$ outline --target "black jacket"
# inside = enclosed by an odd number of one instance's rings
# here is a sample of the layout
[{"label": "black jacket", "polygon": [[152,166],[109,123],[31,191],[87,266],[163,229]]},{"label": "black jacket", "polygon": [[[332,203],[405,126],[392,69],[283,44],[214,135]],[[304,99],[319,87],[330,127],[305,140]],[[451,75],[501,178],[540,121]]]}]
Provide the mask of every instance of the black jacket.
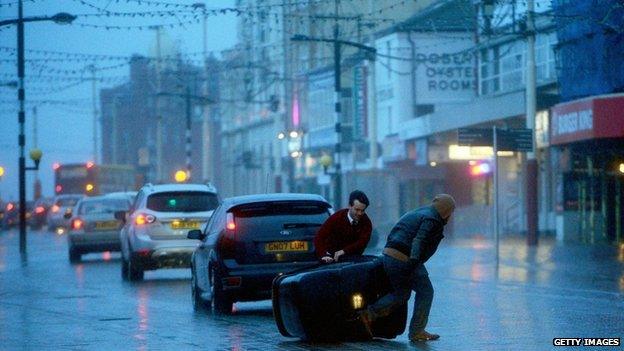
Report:
[{"label": "black jacket", "polygon": [[435,252],[439,244],[443,237],[444,221],[432,206],[426,206],[411,211],[403,215],[393,228],[390,233],[387,239],[386,247],[397,249],[409,257],[415,263],[425,263]]}]

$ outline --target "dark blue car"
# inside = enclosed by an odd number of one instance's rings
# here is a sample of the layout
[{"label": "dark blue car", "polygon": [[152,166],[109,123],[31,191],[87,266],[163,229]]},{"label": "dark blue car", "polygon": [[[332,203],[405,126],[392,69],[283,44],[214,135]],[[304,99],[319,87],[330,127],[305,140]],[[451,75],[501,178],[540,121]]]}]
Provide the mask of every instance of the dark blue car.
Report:
[{"label": "dark blue car", "polygon": [[271,296],[271,285],[274,278],[281,274],[317,263],[313,245],[314,236],[324,221],[330,216],[331,206],[322,196],[311,194],[263,194],[228,198],[217,208],[204,230],[189,231],[188,238],[201,240],[200,244],[193,254],[191,262],[192,274],[192,299],[195,309],[213,309],[216,313],[231,314],[233,302],[269,299]]}]

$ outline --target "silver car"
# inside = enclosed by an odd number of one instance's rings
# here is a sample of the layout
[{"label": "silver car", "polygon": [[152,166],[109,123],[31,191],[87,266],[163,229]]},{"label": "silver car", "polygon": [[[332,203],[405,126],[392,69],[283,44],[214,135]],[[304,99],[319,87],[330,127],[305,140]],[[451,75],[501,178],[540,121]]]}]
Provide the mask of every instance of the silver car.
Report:
[{"label": "silver car", "polygon": [[77,203],[71,217],[70,225],[68,233],[68,250],[70,263],[76,262],[81,259],[81,255],[91,252],[120,251],[119,231],[123,225],[122,221],[115,218],[115,213],[119,211],[126,211],[130,208],[131,202],[131,197],[122,193],[121,195],[109,195],[90,197],[85,197]]},{"label": "silver car", "polygon": [[187,238],[187,234],[190,230],[203,228],[220,202],[215,188],[210,185],[198,184],[167,184],[155,185],[147,184],[139,192],[133,205],[127,214],[120,212],[116,214],[116,218],[125,219],[126,223],[120,233],[122,259],[121,270],[122,278],[128,280],[142,280],[144,276],[144,271],[165,268],[185,268],[190,267],[190,257],[200,241]]},{"label": "silver car", "polygon": [[84,195],[78,194],[68,194],[64,195],[59,195],[54,198],[53,203],[48,212],[47,219],[48,231],[56,231],[57,234],[63,234],[69,228],[70,220],[65,217],[66,213],[71,213],[73,208]]}]

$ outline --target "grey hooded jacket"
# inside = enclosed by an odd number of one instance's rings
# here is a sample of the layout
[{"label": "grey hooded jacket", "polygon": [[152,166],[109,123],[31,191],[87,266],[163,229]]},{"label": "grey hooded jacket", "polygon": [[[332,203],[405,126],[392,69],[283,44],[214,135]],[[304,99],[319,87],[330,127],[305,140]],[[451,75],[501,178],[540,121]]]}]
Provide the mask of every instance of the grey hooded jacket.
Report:
[{"label": "grey hooded jacket", "polygon": [[440,242],[444,236],[443,231],[445,223],[433,206],[425,206],[411,211],[403,215],[393,228],[388,236],[386,246],[400,251],[409,257],[414,264],[421,263],[425,263],[435,252]]}]

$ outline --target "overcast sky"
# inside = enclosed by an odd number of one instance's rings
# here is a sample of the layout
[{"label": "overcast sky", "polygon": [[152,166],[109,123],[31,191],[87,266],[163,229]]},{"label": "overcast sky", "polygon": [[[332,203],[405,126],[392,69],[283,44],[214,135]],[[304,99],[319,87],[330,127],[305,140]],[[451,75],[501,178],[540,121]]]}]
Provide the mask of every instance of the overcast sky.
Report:
[{"label": "overcast sky", "polygon": [[[32,163],[28,158],[28,150],[34,146],[33,129],[33,105],[37,105],[38,125],[38,146],[44,153],[39,173],[43,188],[43,194],[49,196],[53,195],[53,180],[52,163],[57,162],[86,162],[92,159],[92,142],[93,132],[92,121],[91,82],[79,79],[85,66],[92,64],[88,60],[63,54],[55,54],[51,52],[128,56],[138,54],[149,56],[154,54],[155,32],[146,28],[151,25],[167,25],[164,46],[170,47],[178,45],[183,53],[202,53],[202,23],[196,23],[188,8],[177,7],[170,4],[190,5],[199,1],[169,0],[53,0],[24,0],[24,16],[54,15],[59,12],[67,12],[79,16],[72,25],[63,26],[49,22],[26,23],[25,28],[25,60],[34,60],[26,64],[26,98],[27,102],[26,145],[27,164]],[[0,166],[5,167],[5,175],[0,181],[0,198],[17,200],[18,196],[18,147],[17,98],[15,89],[0,86]],[[229,12],[210,15],[207,22],[208,50],[219,52],[234,45],[236,40],[236,16]],[[16,56],[12,49],[16,48],[16,26],[0,27],[0,85],[17,80]],[[124,83],[128,74],[128,67],[123,60],[115,58],[101,58],[96,61],[96,66],[107,68],[97,74],[105,78],[105,82],[96,83],[100,89]],[[17,15],[16,0],[0,0],[0,20],[15,19]],[[205,2],[208,10],[234,7],[234,0],[210,0]],[[27,172],[27,197],[32,199],[34,172]],[[102,26],[117,27],[135,27],[131,29],[107,29]],[[201,61],[196,55],[189,58]],[[106,16],[106,11],[117,16]],[[141,13],[130,18],[131,13]],[[53,90],[64,88],[60,93]],[[43,50],[36,53],[28,50]],[[65,88],[75,83],[73,88]]]}]

